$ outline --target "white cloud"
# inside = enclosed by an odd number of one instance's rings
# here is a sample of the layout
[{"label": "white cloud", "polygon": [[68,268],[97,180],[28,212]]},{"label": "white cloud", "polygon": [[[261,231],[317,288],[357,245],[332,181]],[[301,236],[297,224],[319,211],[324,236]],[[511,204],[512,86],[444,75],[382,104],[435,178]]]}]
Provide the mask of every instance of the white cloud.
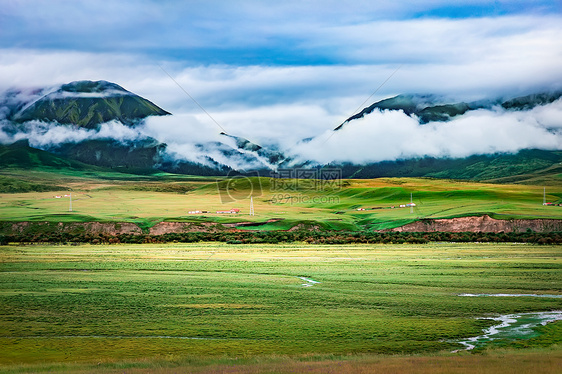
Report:
[{"label": "white cloud", "polygon": [[142,132],[148,135],[168,144],[178,143],[181,144],[192,143],[192,144],[216,141],[220,139],[220,130],[211,124],[207,124],[196,116],[192,115],[184,115],[183,114],[170,116],[152,116],[145,119],[144,124],[139,127]]},{"label": "white cloud", "polygon": [[537,120],[536,121],[546,128],[549,129],[558,129],[562,128],[562,100],[558,100],[550,105],[541,106],[537,107],[530,111],[529,115]]},{"label": "white cloud", "polygon": [[112,139],[121,142],[130,142],[147,137],[136,129],[126,126],[116,121],[101,124],[99,129],[96,130],[60,125],[56,123],[48,123],[36,121],[30,121],[15,127],[10,123],[5,121],[0,124],[0,143],[4,144],[8,144],[25,139],[29,140],[30,146],[35,148],[46,149],[65,143],[78,143],[86,140],[103,139]]},{"label": "white cloud", "polygon": [[140,54],[99,52],[49,51],[3,48],[0,52],[0,90],[12,87],[42,87],[84,79],[113,81],[174,113],[197,113],[201,111],[162,70],[161,65],[191,95],[211,113],[248,111],[248,115],[256,108],[295,105],[321,105],[327,112],[334,112],[333,102],[358,101],[334,114],[345,116],[367,97],[401,65],[400,70],[377,92],[380,97],[401,93],[439,93],[471,98],[504,94],[513,96],[542,88],[562,87],[562,48],[558,40],[562,30],[559,16],[513,16],[508,17],[464,19],[422,19],[373,22],[317,28],[308,35],[303,48],[349,60],[346,64],[285,66],[192,65],[189,61],[165,60]]},{"label": "white cloud", "polygon": [[[11,1],[3,5],[0,15],[0,23],[4,25],[0,45],[5,46],[9,43],[28,48],[51,48],[104,51],[124,51],[136,53],[142,50],[164,54],[185,51],[188,59],[192,48],[223,49],[241,49],[243,54],[248,48],[290,49],[293,53],[301,52],[301,57],[306,58],[308,50],[315,45],[326,46],[326,39],[314,39],[317,30],[367,24],[376,21],[401,20],[430,14],[436,17],[447,17],[454,12],[468,18],[474,14],[529,14],[549,14],[560,10],[554,2],[546,0],[525,1],[521,0],[496,2],[473,0],[453,3],[445,0],[405,1],[396,0],[391,2],[356,0],[343,2],[336,0],[289,0],[278,2],[254,0],[234,1],[221,0],[193,1],[112,1],[101,7],[97,1],[50,0],[48,6],[42,0]],[[389,37],[389,31],[385,34],[365,34],[373,38]]]},{"label": "white cloud", "polygon": [[300,144],[290,150],[291,154],[300,161],[315,160],[320,163],[327,163],[332,161],[362,163],[423,157],[465,157],[475,154],[489,154],[498,152],[513,153],[525,148],[535,148],[555,150],[562,149],[562,117],[551,116],[561,110],[562,99],[557,102],[528,111],[509,112],[497,107],[493,110],[477,110],[458,117],[449,122],[436,122],[420,125],[415,117],[409,117],[401,111],[376,111],[365,117],[351,122],[338,131],[326,133],[309,143]]},{"label": "white cloud", "polygon": [[[433,93],[468,101],[501,95],[512,97],[551,88],[562,89],[562,24],[560,15],[533,14],[513,16],[470,18],[426,18],[402,19],[404,3],[355,2],[351,5],[333,1],[329,7],[318,1],[318,13],[310,14],[300,10],[310,9],[312,3],[246,3],[242,6],[222,2],[216,15],[209,6],[191,3],[174,12],[174,6],[149,2],[125,19],[120,14],[130,6],[121,3],[95,12],[104,16],[102,34],[110,30],[119,38],[106,49],[86,46],[98,37],[90,33],[84,48],[34,49],[31,43],[0,44],[0,91],[13,87],[51,87],[76,80],[105,80],[114,82],[173,113],[172,117],[152,117],[136,130],[168,144],[169,151],[196,160],[204,159],[195,144],[225,140],[220,131],[246,138],[259,144],[274,144],[303,156],[319,160],[373,161],[423,155],[460,157],[474,153],[515,150],[530,147],[560,149],[560,102],[526,112],[478,111],[446,123],[418,126],[416,120],[399,113],[375,113],[335,134],[325,143],[296,144],[299,140],[326,132],[325,138],[401,66],[365,105],[401,93]],[[38,13],[26,12],[27,6],[14,6],[6,14],[16,13],[28,24],[40,22],[34,32],[47,31],[62,35],[77,24],[91,22],[85,12],[70,10],[58,25],[56,11],[71,3],[63,2],[47,10],[43,21]],[[27,132],[39,145],[57,141],[76,141],[94,136],[114,136],[124,140],[136,136],[124,127],[104,127],[95,133],[63,127],[59,129],[37,126]],[[195,47],[208,47],[218,53],[257,53],[248,65],[216,63],[169,57],[174,54],[153,52],[153,48],[173,51],[175,47],[189,55]],[[260,50],[248,52],[244,43],[265,48],[274,54],[302,55],[302,65],[258,64]],[[115,31],[120,22],[151,25],[157,22],[165,33],[152,35],[150,28],[141,31],[142,38],[127,40]],[[183,12],[190,8],[197,15],[187,27],[179,26]],[[217,122],[218,127],[181,89],[197,100]],[[406,3],[419,13],[429,2]],[[100,8],[95,2],[86,2],[81,11]],[[15,136],[0,131],[0,141],[6,142]],[[447,2],[438,1],[429,3],[430,7],[443,7]],[[376,11],[393,13],[393,17],[378,17]],[[125,36],[133,33],[125,26]]]}]

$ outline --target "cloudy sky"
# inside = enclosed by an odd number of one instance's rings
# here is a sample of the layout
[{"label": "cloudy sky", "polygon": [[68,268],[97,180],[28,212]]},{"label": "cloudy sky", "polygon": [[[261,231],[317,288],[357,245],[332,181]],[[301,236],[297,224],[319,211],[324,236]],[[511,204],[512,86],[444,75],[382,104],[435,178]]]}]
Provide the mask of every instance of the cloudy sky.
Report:
[{"label": "cloudy sky", "polygon": [[[162,140],[170,143],[211,136],[223,130],[260,143],[275,142],[286,148],[304,138],[324,133],[334,128],[364,105],[401,93],[434,93],[464,100],[473,100],[501,95],[511,97],[541,90],[562,89],[562,6],[560,1],[472,1],[455,2],[438,0],[406,1],[329,0],[245,1],[208,0],[204,1],[144,1],[6,0],[0,8],[0,91],[13,87],[51,86],[76,80],[108,80],[144,97],[174,114],[174,119],[150,122],[148,128]],[[211,120],[180,88],[178,84],[199,102],[216,121]],[[550,143],[549,148],[561,147],[559,136]],[[409,131],[407,120],[398,133]],[[383,122],[392,127],[393,119],[385,117]],[[431,138],[430,125],[422,135]]]}]

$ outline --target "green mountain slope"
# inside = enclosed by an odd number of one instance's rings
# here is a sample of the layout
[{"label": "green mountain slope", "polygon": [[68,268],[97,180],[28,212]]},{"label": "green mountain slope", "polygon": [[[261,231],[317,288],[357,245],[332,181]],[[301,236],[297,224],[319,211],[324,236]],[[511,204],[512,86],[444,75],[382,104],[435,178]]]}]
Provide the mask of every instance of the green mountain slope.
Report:
[{"label": "green mountain slope", "polygon": [[435,97],[431,95],[400,95],[386,99],[376,102],[360,111],[360,112],[350,117],[340,125],[333,130],[336,131],[342,129],[348,122],[362,118],[377,109],[382,110],[402,110],[405,114],[410,115],[428,106],[430,104],[424,104],[435,100]]},{"label": "green mountain slope", "polygon": [[100,124],[108,121],[117,120],[127,125],[131,125],[143,118],[153,115],[166,115],[170,114],[153,103],[128,91],[116,84],[104,81],[79,81],[64,85],[58,90],[48,94],[24,108],[13,116],[12,120],[20,123],[32,120],[46,121],[51,122],[55,121],[61,124],[70,124],[88,129],[95,128]]},{"label": "green mountain slope", "polygon": [[27,169],[36,169],[47,168],[64,169],[87,170],[95,169],[95,167],[75,160],[71,160],[63,157],[58,156],[48,152],[30,147],[27,140],[23,140],[9,145],[0,145],[0,169],[10,168]]},{"label": "green mountain slope", "polygon": [[562,159],[562,151],[533,150],[522,150],[515,154],[476,155],[465,158],[425,158],[382,162],[365,165],[353,165],[349,164],[335,165],[329,165],[333,167],[341,167],[344,178],[409,177],[426,177],[450,179],[459,179],[485,181],[501,181],[511,183],[531,181],[537,182],[562,183],[561,167]]},{"label": "green mountain slope", "polygon": [[227,134],[228,133],[221,132],[221,135],[230,138],[234,140],[237,148],[243,151],[253,153],[258,156],[263,158],[271,164],[275,165],[281,163],[286,157],[280,152],[274,149],[267,149],[244,138]]},{"label": "green mountain slope", "polygon": [[562,97],[562,91],[554,91],[556,92],[540,93],[518,97],[504,101],[500,99],[494,100],[484,100],[467,103],[463,102],[457,103],[446,103],[447,100],[434,95],[427,94],[421,95],[416,94],[400,95],[376,102],[365,108],[358,113],[350,117],[340,125],[333,130],[337,131],[353,120],[362,118],[376,110],[401,110],[407,115],[417,115],[420,124],[424,124],[435,121],[440,122],[447,121],[456,116],[462,115],[471,110],[486,108],[491,108],[496,105],[500,105],[506,110],[528,110],[540,105],[545,105],[554,102]]},{"label": "green mountain slope", "polygon": [[533,94],[525,96],[519,97],[506,101],[502,103],[502,107],[509,110],[528,110],[533,108],[538,105],[544,105],[549,104],[561,98],[562,96],[562,91],[558,91],[553,93],[543,93]]},{"label": "green mountain slope", "polygon": [[65,158],[79,161],[88,164],[110,168],[153,169],[156,164],[160,161],[160,152],[165,149],[166,145],[158,142],[156,140],[148,138],[143,140],[138,140],[131,144],[124,144],[118,141],[110,139],[105,139],[89,140],[78,143],[68,143],[62,144],[52,150]]}]

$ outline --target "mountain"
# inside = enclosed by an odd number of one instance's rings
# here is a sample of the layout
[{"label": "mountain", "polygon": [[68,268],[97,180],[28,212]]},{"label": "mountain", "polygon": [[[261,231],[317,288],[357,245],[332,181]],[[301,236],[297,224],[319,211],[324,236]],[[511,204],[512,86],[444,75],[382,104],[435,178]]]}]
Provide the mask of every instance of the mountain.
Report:
[{"label": "mountain", "polygon": [[400,95],[379,101],[363,109],[358,113],[350,117],[333,130],[336,131],[340,130],[346,125],[357,119],[363,118],[377,109],[381,111],[388,110],[400,110],[409,116],[416,116],[421,125],[431,122],[445,122],[457,116],[463,115],[469,111],[480,109],[489,109],[495,106],[499,105],[507,110],[529,110],[537,106],[552,103],[562,97],[562,91],[554,91],[556,92],[533,94],[506,100],[499,99],[495,100],[483,100],[466,103],[464,102],[451,102],[445,98],[439,96],[427,94],[414,94]]},{"label": "mountain", "polygon": [[362,118],[371,113],[377,109],[382,111],[385,110],[402,110],[405,114],[410,115],[419,113],[422,110],[429,107],[431,103],[437,101],[438,97],[434,95],[399,95],[394,97],[386,99],[376,102],[369,106],[363,109],[358,113],[348,118],[344,122],[334,129],[334,131],[338,131],[351,121]]},{"label": "mountain", "polygon": [[[63,144],[56,154],[31,147],[26,139],[7,145],[0,144],[0,170],[9,168],[26,170],[33,169],[43,170],[48,169],[71,170],[87,172],[103,172],[110,171],[144,175],[160,171],[168,171],[183,174],[202,175],[206,176],[225,175],[232,170],[215,163],[212,167],[186,161],[171,163],[173,162],[162,160],[156,148],[166,147],[160,143],[145,142],[142,146],[136,143],[135,148],[109,140],[105,141],[91,141],[74,144]],[[7,189],[0,183],[0,192],[15,192]],[[36,185],[32,191],[56,190],[55,186],[51,189],[37,189]]]},{"label": "mountain", "polygon": [[136,124],[141,119],[154,115],[167,115],[171,114],[147,100],[126,90],[117,84],[104,81],[78,81],[63,85],[58,89],[43,96],[38,99],[24,104],[16,103],[23,107],[7,119],[20,123],[35,120],[70,125],[90,129],[95,129],[102,123],[115,120],[130,126]]},{"label": "mountain", "polygon": [[[194,144],[193,147],[196,151],[197,158],[200,163],[194,162],[182,161],[180,156],[175,159],[173,154],[165,155],[162,161],[158,167],[163,170],[170,172],[181,173],[192,173],[196,170],[198,175],[223,175],[231,173],[241,173],[257,171],[268,171],[274,169],[286,161],[286,157],[278,150],[264,147],[252,142],[247,139],[222,132],[218,140]],[[208,170],[209,169],[214,170],[214,173]]]},{"label": "mountain", "polygon": [[[58,87],[29,90],[21,90],[13,89],[6,92],[0,100],[0,119],[4,119],[2,130],[7,133],[16,134],[19,130],[24,131],[24,124],[29,121],[43,122],[53,126],[69,126],[93,130],[98,129],[100,124],[111,121],[116,121],[128,126],[134,126],[149,116],[169,115],[169,113],[148,100],[128,91],[117,84],[105,81],[89,81],[85,80],[68,83]],[[141,138],[128,142],[107,138],[86,139],[79,142],[65,142],[42,146],[43,150],[59,156],[58,160],[75,161],[85,164],[111,168],[134,169],[141,170],[152,169],[161,161],[160,156],[167,146],[150,137]],[[37,153],[21,146],[19,153],[14,153],[12,158],[16,164],[26,165],[29,159],[36,159]],[[39,153],[44,160],[45,153]]]},{"label": "mountain", "polygon": [[559,91],[551,93],[543,93],[533,94],[512,99],[503,102],[501,105],[504,109],[511,110],[529,110],[539,105],[544,105],[552,103],[562,97],[562,91]]},{"label": "mountain", "polygon": [[199,164],[199,168],[205,166],[215,169],[215,174],[210,173],[206,170],[204,175],[221,175],[234,172],[238,172],[242,173],[250,171],[261,170],[271,170],[276,168],[285,158],[280,152],[263,147],[244,138],[221,133],[218,141],[211,141],[203,143],[197,143],[192,146],[196,150],[195,155],[200,163],[183,161],[178,156],[174,161],[174,154],[169,154],[164,156],[164,160],[159,167],[166,171],[179,173],[183,173],[187,170],[194,170],[195,164]]},{"label": "mountain", "polygon": [[126,143],[111,139],[97,139],[89,140],[77,143],[64,143],[50,149],[50,151],[67,159],[76,160],[86,164],[100,166],[109,168],[140,169],[153,169],[155,165],[160,162],[160,154],[165,150],[166,145],[151,138],[146,138],[134,142]]},{"label": "mountain", "polygon": [[401,110],[408,116],[416,115],[421,125],[432,121],[447,121],[455,116],[463,114],[470,110],[481,108],[490,103],[477,102],[473,103],[447,103],[447,100],[439,96],[426,94],[409,94],[407,95],[400,95],[376,102],[360,111],[360,112],[348,118],[340,125],[333,130],[335,131],[340,130],[348,123],[354,120],[362,118],[376,110],[384,111],[385,110]]},{"label": "mountain", "polygon": [[340,168],[344,178],[359,178],[400,177],[425,177],[451,179],[483,180],[495,180],[509,177],[511,182],[522,181],[531,178],[532,174],[549,169],[557,165],[559,170],[551,175],[554,179],[560,173],[559,166],[562,161],[562,151],[552,151],[533,149],[526,149],[513,154],[502,153],[482,155],[475,155],[464,158],[436,158],[430,157],[373,163],[364,165],[356,165],[347,163],[341,164],[330,164],[329,167]]},{"label": "mountain", "polygon": [[155,166],[159,170],[171,173],[204,176],[221,176],[230,175],[234,170],[228,166],[220,163],[209,157],[206,157],[203,161],[204,163],[193,162],[180,159],[176,159],[168,158],[161,160],[159,164]]},{"label": "mountain", "polygon": [[[426,177],[483,180],[508,180],[512,182],[551,178],[549,173],[559,174],[562,152],[536,149],[526,149],[513,154],[502,153],[470,156],[463,158],[443,158],[423,157],[363,164],[354,164],[335,161],[326,165],[311,159],[298,159],[298,153],[289,157],[274,146],[261,145],[244,138],[222,132],[212,141],[190,143],[188,147],[183,148],[179,144],[167,145],[143,133],[143,119],[149,116],[157,116],[170,114],[148,100],[126,90],[117,84],[104,81],[78,81],[56,87],[30,90],[10,90],[0,97],[0,140],[31,139],[0,147],[0,167],[32,168],[51,167],[76,169],[94,167],[130,173],[160,170],[169,172],[202,175],[224,175],[257,171],[262,175],[269,175],[272,170],[291,168],[340,168],[344,178],[407,177]],[[356,120],[368,116],[375,111],[400,111],[417,120],[420,126],[430,122],[445,122],[478,109],[493,109],[497,111],[528,111],[540,105],[550,104],[562,97],[562,91],[541,93],[507,99],[484,100],[476,102],[457,102],[441,96],[412,94],[400,95],[375,102],[349,118],[334,130],[332,140],[338,142],[339,132],[344,126],[353,126]],[[126,131],[133,131],[134,135],[127,138],[114,138],[106,125],[99,126],[108,121],[118,122],[129,127]],[[81,136],[74,138],[64,136],[65,141],[53,142],[41,141],[41,136],[55,128],[55,135],[72,131]],[[312,147],[321,147],[312,138],[300,143]],[[30,143],[40,145],[41,150],[30,147]],[[191,153],[186,155],[184,149],[192,149]]]},{"label": "mountain", "polygon": [[65,169],[86,170],[96,169],[96,167],[82,162],[61,157],[45,151],[30,147],[28,140],[21,140],[9,145],[0,145],[0,168],[36,169],[45,168]]},{"label": "mountain", "polygon": [[[134,126],[141,123],[144,118],[154,115],[167,115],[171,114],[149,101],[126,90],[117,84],[105,81],[77,81],[57,87],[32,90],[9,90],[0,100],[0,121],[3,117],[7,121],[3,126],[3,131],[14,134],[23,129],[21,124],[31,121],[43,122],[52,126],[66,125],[93,130],[99,129],[100,124],[110,121],[117,121],[128,126]],[[187,161],[173,158],[171,154],[167,153],[167,145],[148,137],[140,137],[133,141],[120,141],[109,138],[86,139],[79,142],[71,142],[42,146],[43,149],[65,158],[103,167],[133,169],[142,169],[158,167],[164,170],[175,172],[197,172],[205,175],[224,174],[232,170],[231,165],[241,168],[245,166],[255,169],[270,168],[285,159],[280,152],[264,148],[243,138],[221,133],[216,142],[208,142],[194,145],[200,155],[196,157],[200,162]]]},{"label": "mountain", "polygon": [[[477,154],[462,158],[441,157],[421,157],[361,164],[334,162],[324,165],[304,160],[300,166],[313,167],[329,167],[341,169],[343,178],[411,177],[424,177],[481,180],[503,180],[513,182],[519,182],[527,180],[536,180],[540,174],[540,180],[554,181],[559,173],[562,160],[562,152],[554,150],[524,149],[514,153]],[[401,95],[375,102],[347,119],[334,130],[331,136],[333,142],[338,142],[339,131],[346,126],[355,126],[355,121],[368,116],[375,111],[400,111],[417,120],[420,126],[433,122],[445,122],[477,109],[488,109],[500,112],[528,111],[540,106],[550,104],[562,98],[562,91],[547,92],[506,99],[495,99],[470,102],[455,102],[439,96],[427,94],[419,95],[415,94]],[[320,144],[312,142],[318,138],[303,139],[302,144]]]},{"label": "mountain", "polygon": [[253,157],[259,160],[267,166],[268,164],[272,166],[277,165],[284,161],[286,158],[281,152],[275,149],[267,149],[244,138],[227,134],[221,131],[220,135],[234,140],[236,147],[236,149],[240,152],[248,154],[253,155]]}]

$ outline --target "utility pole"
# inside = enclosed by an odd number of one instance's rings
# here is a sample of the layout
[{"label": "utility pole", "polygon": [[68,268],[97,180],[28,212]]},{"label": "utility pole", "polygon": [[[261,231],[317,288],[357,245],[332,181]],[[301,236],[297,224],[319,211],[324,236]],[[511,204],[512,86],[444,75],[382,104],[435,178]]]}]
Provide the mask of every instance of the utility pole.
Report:
[{"label": "utility pole", "polygon": [[413,204],[412,206],[413,202],[413,196],[411,191],[411,197],[410,210],[410,214],[413,214]]},{"label": "utility pole", "polygon": [[253,202],[253,198],[251,195],[250,208],[249,215],[252,216],[254,216],[255,215]]},{"label": "utility pole", "polygon": [[546,205],[546,189],[547,188],[543,187],[543,206]]},{"label": "utility pole", "polygon": [[69,197],[69,212],[72,212],[72,196],[70,192]]}]

